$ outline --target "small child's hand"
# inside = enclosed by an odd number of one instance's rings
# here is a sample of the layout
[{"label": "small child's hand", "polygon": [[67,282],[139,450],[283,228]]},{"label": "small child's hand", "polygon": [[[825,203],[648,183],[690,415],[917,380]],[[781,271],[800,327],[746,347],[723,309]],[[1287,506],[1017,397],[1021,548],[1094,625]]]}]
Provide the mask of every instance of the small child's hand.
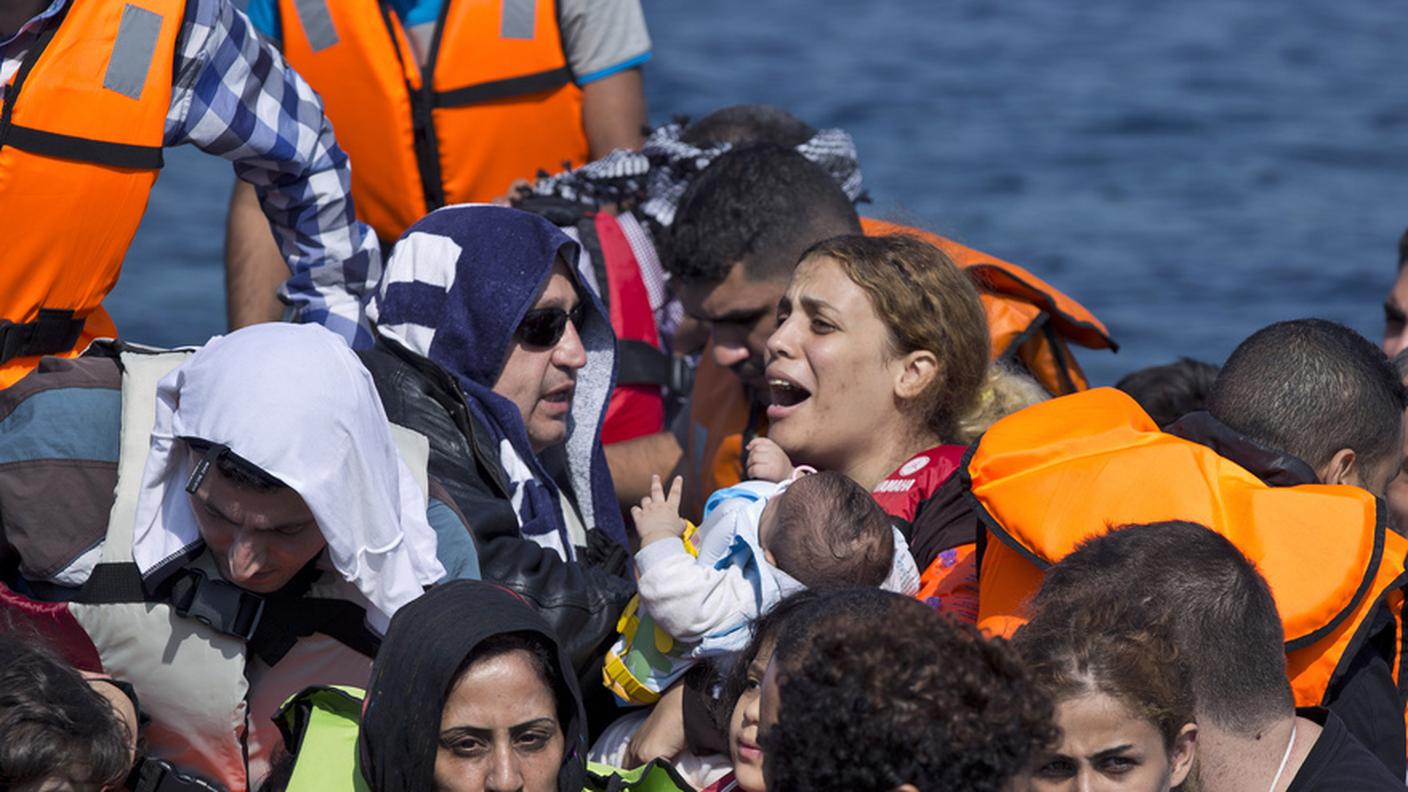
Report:
[{"label": "small child's hand", "polygon": [[746,474],[749,479],[763,480],[777,483],[785,481],[792,476],[794,468],[786,453],[774,442],[768,438],[760,437],[752,440],[747,447],[747,465]]},{"label": "small child's hand", "polygon": [[683,483],[682,477],[676,476],[671,485],[669,494],[664,493],[659,475],[652,475],[651,494],[644,497],[639,506],[632,507],[631,512],[642,548],[657,541],[672,538],[682,538],[686,528],[686,524],[679,514]]}]

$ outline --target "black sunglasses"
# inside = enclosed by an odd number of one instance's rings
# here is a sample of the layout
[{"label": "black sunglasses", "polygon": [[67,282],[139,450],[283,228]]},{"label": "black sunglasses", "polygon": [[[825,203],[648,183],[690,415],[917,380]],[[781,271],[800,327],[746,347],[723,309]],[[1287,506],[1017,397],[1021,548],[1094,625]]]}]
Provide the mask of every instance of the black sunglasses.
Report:
[{"label": "black sunglasses", "polygon": [[580,303],[569,311],[558,308],[546,308],[530,310],[524,316],[514,335],[525,344],[538,347],[551,347],[558,343],[565,331],[568,320],[580,331],[585,315],[585,303]]}]

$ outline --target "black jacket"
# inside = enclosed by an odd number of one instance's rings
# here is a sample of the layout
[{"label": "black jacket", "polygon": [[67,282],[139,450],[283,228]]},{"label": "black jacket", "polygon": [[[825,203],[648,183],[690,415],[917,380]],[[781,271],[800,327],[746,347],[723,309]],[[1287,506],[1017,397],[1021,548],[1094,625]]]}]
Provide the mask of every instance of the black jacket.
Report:
[{"label": "black jacket", "polygon": [[557,633],[578,674],[589,678],[615,637],[618,618],[636,588],[626,575],[626,553],[596,531],[589,531],[589,545],[580,562],[565,562],[557,553],[522,537],[510,499],[509,480],[486,430],[474,421],[454,378],[439,365],[392,342],[380,338],[374,348],[358,353],[373,377],[390,421],[424,434],[430,441],[429,474],[445,489],[467,521],[476,543],[483,577],[508,587],[534,604]]}]

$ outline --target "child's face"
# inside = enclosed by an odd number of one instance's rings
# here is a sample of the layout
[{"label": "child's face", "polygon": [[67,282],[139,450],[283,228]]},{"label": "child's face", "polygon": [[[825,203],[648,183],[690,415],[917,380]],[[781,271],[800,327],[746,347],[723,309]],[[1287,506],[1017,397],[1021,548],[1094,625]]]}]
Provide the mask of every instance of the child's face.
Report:
[{"label": "child's face", "polygon": [[760,694],[762,681],[773,652],[772,641],[765,641],[746,671],[747,683],[734,708],[729,727],[729,750],[739,787],[746,792],[765,792],[763,769],[763,754],[758,745],[758,728],[760,717]]}]

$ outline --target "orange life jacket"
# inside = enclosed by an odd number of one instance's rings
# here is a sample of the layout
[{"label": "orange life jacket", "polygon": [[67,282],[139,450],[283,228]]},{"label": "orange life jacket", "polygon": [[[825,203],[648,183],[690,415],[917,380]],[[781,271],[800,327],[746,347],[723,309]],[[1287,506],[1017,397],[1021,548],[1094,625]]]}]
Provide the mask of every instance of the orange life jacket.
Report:
[{"label": "orange life jacket", "polygon": [[379,0],[279,0],[284,56],[321,95],[340,144],[353,162],[352,188],[359,218],[371,225],[383,240],[395,240],[423,214],[447,204],[486,201],[505,193],[515,179],[533,177],[541,168],[553,172],[586,162],[588,146],[581,120],[582,92],[574,83],[566,60],[555,0],[446,0],[422,69],[399,18]]},{"label": "orange life jacket", "polygon": [[1023,268],[927,231],[871,218],[861,218],[864,233],[873,236],[902,233],[916,236],[936,246],[969,275],[977,288],[988,320],[993,360],[1016,357],[1047,390],[1057,395],[1076,392],[1088,388],[1088,382],[1068,346],[1069,342],[1086,348],[1117,350],[1118,346],[1100,321],[1083,306]]},{"label": "orange life jacket", "polygon": [[[1373,609],[1386,600],[1396,621],[1395,653],[1402,644],[1402,603],[1408,540],[1387,531],[1384,514],[1370,493],[1348,486],[1309,485],[1272,487],[1208,447],[1162,432],[1128,395],[1113,389],[1101,388],[1035,405],[994,424],[971,452],[966,469],[980,522],[988,527],[980,568],[979,625],[989,633],[1009,635],[1024,621],[1024,602],[1039,588],[1044,570],[1072,551],[1078,543],[1113,526],[1175,520],[1202,523],[1226,537],[1256,563],[1270,586],[1284,625],[1289,676],[1298,706],[1322,706],[1330,684],[1365,639]],[[1389,661],[1397,678],[1401,657]]]},{"label": "orange life jacket", "polygon": [[[994,360],[1016,355],[1043,386],[1054,393],[1069,393],[1089,387],[1083,373],[1066,345],[1067,340],[1091,348],[1118,349],[1102,323],[1078,303],[1020,267],[963,246],[928,232],[871,218],[861,218],[862,228],[870,236],[900,233],[915,235],[940,248],[976,281],[988,320]],[[742,481],[744,435],[766,435],[765,412],[754,409],[736,375],[712,362],[711,351],[705,351],[695,377],[686,460],[696,475],[690,486],[702,496]]]},{"label": "orange life jacket", "polygon": [[116,327],[100,303],[118,280],[121,263],[140,222],[163,159],[164,128],[171,97],[175,45],[184,14],[185,0],[134,0],[126,2],[71,0],[41,34],[8,84],[0,117],[0,217],[9,233],[0,249],[0,388],[8,387],[34,368],[43,354],[74,357],[94,338],[116,336]]}]

